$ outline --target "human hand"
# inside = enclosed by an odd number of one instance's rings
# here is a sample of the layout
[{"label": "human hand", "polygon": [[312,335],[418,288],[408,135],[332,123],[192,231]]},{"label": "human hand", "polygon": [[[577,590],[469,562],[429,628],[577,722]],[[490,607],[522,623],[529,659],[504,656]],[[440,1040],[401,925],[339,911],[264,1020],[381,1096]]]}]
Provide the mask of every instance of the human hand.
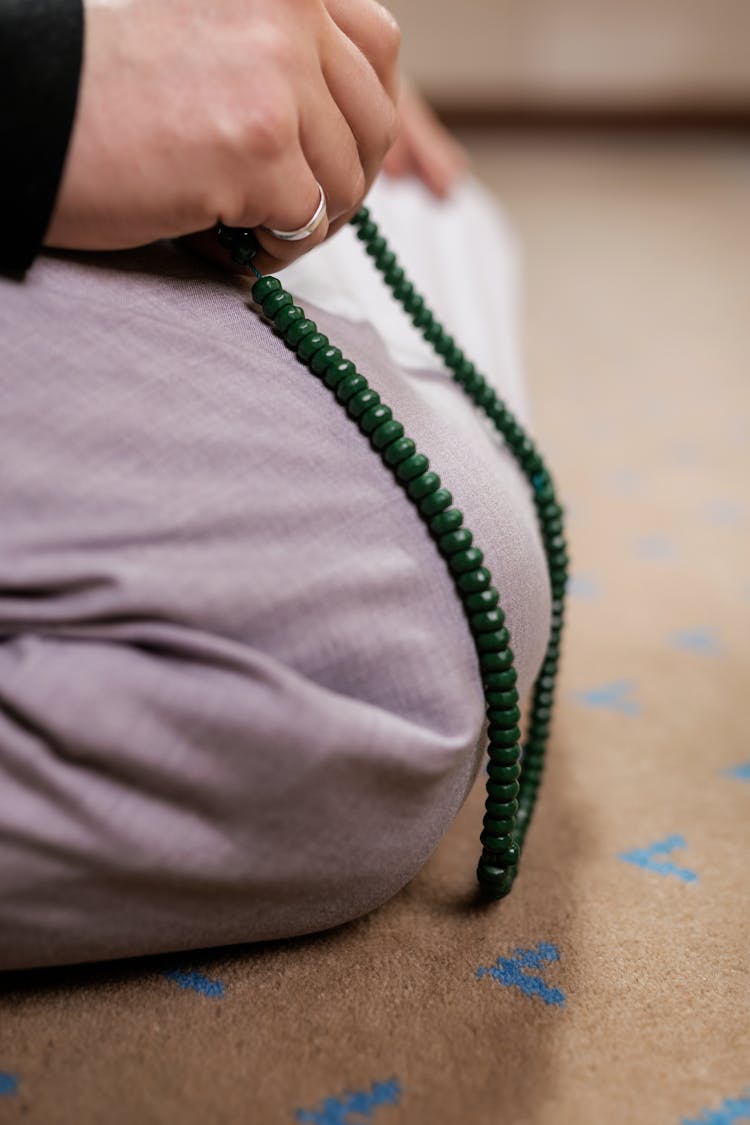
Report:
[{"label": "human hand", "polygon": [[[208,6],[186,0],[87,0],[84,62],[76,118],[60,189],[44,244],[61,248],[98,250],[124,248],[214,228],[216,223],[255,229],[262,248],[257,260],[263,273],[279,269],[317,244],[355,213],[380,168],[396,132],[398,28],[390,14],[373,0],[213,0]],[[297,242],[283,242],[261,228],[296,229],[308,221],[319,201],[318,180],[326,193],[328,216],[312,236]]]},{"label": "human hand", "polygon": [[438,198],[446,198],[468,166],[468,156],[460,144],[452,137],[413,86],[404,80],[401,87],[398,109],[398,135],[383,164],[383,171],[393,177],[417,176]]}]

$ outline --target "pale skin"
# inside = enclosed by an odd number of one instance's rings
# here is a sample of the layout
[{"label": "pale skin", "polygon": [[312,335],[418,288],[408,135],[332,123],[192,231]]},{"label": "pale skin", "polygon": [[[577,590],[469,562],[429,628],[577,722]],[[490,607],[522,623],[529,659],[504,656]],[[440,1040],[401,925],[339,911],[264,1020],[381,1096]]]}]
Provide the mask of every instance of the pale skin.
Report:
[{"label": "pale skin", "polygon": [[[190,236],[189,243],[220,261],[227,259],[215,240],[215,223],[255,229],[261,249],[256,262],[262,272],[276,272],[338,230],[357,211],[381,167],[394,176],[417,174],[439,197],[447,195],[466,164],[462,153],[408,84],[400,91],[397,67],[400,37],[394,17],[374,0],[166,0],[87,0],[85,49],[77,112],[63,178],[44,244],[52,247],[94,250],[123,249],[160,239]],[[262,228],[295,229],[309,220],[319,201],[318,180],[327,199],[327,218],[310,238],[285,243]]]}]

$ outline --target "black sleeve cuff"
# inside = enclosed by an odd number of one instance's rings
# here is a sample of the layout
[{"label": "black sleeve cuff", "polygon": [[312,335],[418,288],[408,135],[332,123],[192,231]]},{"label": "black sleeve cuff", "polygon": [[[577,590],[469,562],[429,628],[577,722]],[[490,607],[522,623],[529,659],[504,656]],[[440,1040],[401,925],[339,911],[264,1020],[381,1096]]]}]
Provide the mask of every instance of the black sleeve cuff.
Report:
[{"label": "black sleeve cuff", "polygon": [[82,0],[0,0],[0,150],[4,170],[0,178],[0,272],[21,273],[28,268],[40,247],[49,224],[63,170],[74,119],[83,52],[84,17]]}]

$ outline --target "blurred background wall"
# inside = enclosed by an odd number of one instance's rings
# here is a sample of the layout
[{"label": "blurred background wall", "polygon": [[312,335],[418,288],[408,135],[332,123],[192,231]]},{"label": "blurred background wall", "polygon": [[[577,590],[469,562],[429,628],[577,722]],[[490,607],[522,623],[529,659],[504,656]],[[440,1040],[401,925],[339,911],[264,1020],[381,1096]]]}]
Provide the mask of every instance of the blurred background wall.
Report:
[{"label": "blurred background wall", "polygon": [[673,115],[739,117],[750,121],[750,0],[408,0],[390,0],[389,4],[404,32],[403,60],[406,67],[438,109],[491,114],[658,113]]}]

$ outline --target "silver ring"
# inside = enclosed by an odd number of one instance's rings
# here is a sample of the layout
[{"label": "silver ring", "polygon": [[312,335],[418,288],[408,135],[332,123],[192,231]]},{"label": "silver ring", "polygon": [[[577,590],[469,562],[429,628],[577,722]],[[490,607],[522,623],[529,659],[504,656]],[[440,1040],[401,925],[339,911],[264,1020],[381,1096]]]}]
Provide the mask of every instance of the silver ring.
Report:
[{"label": "silver ring", "polygon": [[326,215],[326,199],[322,186],[318,183],[320,198],[318,205],[311,219],[303,226],[295,230],[289,231],[280,230],[268,227],[262,227],[276,237],[286,241],[296,241],[304,239],[313,234],[323,221]]}]

